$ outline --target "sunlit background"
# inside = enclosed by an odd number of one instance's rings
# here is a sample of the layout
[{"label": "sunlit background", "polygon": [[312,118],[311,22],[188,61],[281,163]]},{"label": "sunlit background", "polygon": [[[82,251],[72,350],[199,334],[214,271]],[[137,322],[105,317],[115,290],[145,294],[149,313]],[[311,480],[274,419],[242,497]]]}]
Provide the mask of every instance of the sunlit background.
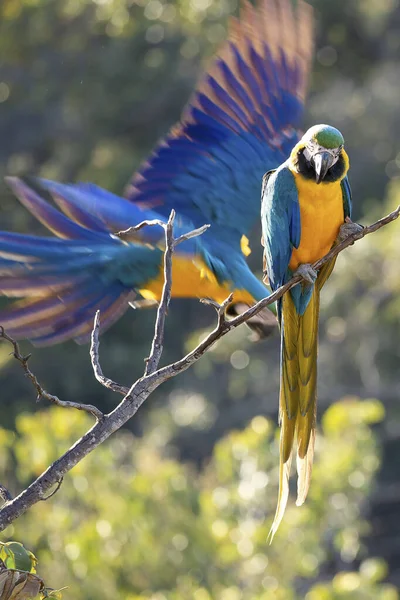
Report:
[{"label": "sunlit background", "polygon": [[[304,508],[295,508],[293,498],[272,547],[265,543],[277,497],[278,458],[277,429],[279,338],[255,344],[245,326],[229,335],[192,368],[157,391],[131,423],[67,476],[58,494],[48,502],[39,504],[4,534],[21,541],[39,556],[39,572],[52,587],[70,586],[63,597],[85,599],[168,600],[367,599],[396,600],[400,576],[400,226],[397,222],[370,236],[340,256],[334,273],[323,291],[319,361],[319,431],[315,470],[310,495]],[[118,194],[158,139],[176,122],[203,66],[226,35],[227,17],[238,12],[236,0],[1,0],[0,13],[0,174],[33,174],[63,181],[90,180]],[[365,223],[375,220],[400,203],[400,8],[398,0],[315,0],[317,45],[305,123],[328,122],[342,130],[350,156],[355,218]],[[82,414],[36,404],[34,393],[9,354],[9,346],[0,345],[0,480],[16,494],[85,431],[90,421]],[[93,403],[108,412],[119,400],[95,382],[86,348],[70,342],[51,349],[34,350],[30,365],[48,390],[64,399]],[[103,337],[101,351],[105,374],[127,385],[142,373],[152,334],[154,311],[130,312]],[[168,318],[164,361],[175,359],[192,347],[213,323],[214,311],[195,302],[173,302]],[[0,182],[1,228],[40,233],[39,226]],[[253,268],[261,273],[260,234],[257,230],[251,238]]]}]

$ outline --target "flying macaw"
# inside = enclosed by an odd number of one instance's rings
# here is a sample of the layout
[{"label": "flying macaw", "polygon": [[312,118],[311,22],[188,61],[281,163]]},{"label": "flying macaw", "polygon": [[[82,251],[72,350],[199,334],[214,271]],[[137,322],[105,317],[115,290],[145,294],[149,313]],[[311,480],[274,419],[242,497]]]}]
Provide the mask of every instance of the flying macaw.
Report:
[{"label": "flying macaw", "polygon": [[344,136],[335,128],[328,125],[315,125],[308,130],[294,147],[288,159],[277,170],[266,173],[263,180],[261,218],[265,265],[271,289],[276,290],[296,274],[301,274],[303,283],[294,287],[278,301],[278,318],[281,332],[280,433],[280,479],[278,504],[270,535],[272,539],[282,519],[289,494],[289,478],[293,446],[297,442],[297,470],[298,474],[297,505],[301,505],[305,500],[310,485],[315,439],[318,327],[320,291],[333,270],[336,258],[327,263],[316,273],[311,264],[326,255],[337,239],[342,239],[361,228],[358,224],[351,222],[351,192],[347,176],[349,160],[344,148]]},{"label": "flying macaw", "polygon": [[[89,339],[95,310],[100,309],[103,330],[122,315],[130,303],[159,301],[163,282],[162,255],[163,231],[159,228],[145,227],[132,242],[123,242],[112,234],[148,219],[167,218],[172,208],[176,210],[180,232],[206,224],[212,225],[201,237],[181,243],[173,257],[173,297],[209,297],[220,302],[233,290],[233,310],[240,310],[240,305],[250,305],[268,295],[268,290],[249,269],[245,259],[245,239],[258,219],[262,174],[282,163],[299,137],[298,129],[301,120],[313,47],[313,16],[311,7],[301,0],[293,7],[290,0],[259,0],[255,6],[243,1],[240,19],[232,19],[227,40],[201,80],[178,125],[174,127],[132,179],[123,199],[92,184],[67,185],[41,179],[30,185],[15,177],[7,181],[23,205],[57,237],[39,237],[0,231],[0,293],[18,300],[0,313],[0,322],[14,338],[28,338],[36,345],[53,344],[72,338],[81,344]],[[275,317],[266,309],[267,328]],[[60,210],[43,198],[50,195]]]}]

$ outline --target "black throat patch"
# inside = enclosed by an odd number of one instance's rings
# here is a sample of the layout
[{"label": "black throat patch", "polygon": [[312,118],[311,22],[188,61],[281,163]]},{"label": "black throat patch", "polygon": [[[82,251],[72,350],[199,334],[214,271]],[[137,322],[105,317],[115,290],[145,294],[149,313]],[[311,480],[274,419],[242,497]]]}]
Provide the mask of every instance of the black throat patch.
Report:
[{"label": "black throat patch", "polygon": [[[332,183],[343,178],[346,168],[345,162],[341,153],[338,160],[328,171],[321,183]],[[315,171],[313,167],[307,160],[304,155],[303,148],[297,153],[297,157],[296,166],[299,173],[306,179],[315,180]]]}]

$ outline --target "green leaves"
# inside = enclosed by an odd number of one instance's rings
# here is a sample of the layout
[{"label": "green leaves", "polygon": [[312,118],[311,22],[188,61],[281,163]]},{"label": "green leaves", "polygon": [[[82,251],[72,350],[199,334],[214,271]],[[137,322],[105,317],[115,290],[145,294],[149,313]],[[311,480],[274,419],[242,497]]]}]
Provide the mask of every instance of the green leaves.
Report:
[{"label": "green leaves", "polygon": [[0,560],[2,560],[7,569],[14,569],[31,573],[36,573],[37,558],[20,543],[15,541],[11,541],[6,543],[0,542]]},{"label": "green leaves", "polygon": [[35,575],[37,561],[36,557],[19,542],[11,541],[6,543],[0,542],[0,600],[23,600],[36,597],[44,587],[43,581]]},{"label": "green leaves", "polygon": [[24,600],[30,598],[35,598],[39,595],[40,600],[51,598],[55,600],[62,600],[62,589],[56,590],[49,588],[45,588],[43,580],[36,575],[36,566],[38,561],[33,553],[28,550],[19,542],[14,541],[10,541],[6,543],[0,542],[0,600]]}]

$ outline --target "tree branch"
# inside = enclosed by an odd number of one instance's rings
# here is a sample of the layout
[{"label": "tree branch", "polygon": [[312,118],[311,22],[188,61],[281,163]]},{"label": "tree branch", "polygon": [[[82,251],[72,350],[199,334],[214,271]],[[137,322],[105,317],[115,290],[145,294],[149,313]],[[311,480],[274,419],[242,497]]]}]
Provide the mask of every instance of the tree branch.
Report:
[{"label": "tree branch", "polygon": [[98,309],[95,315],[94,324],[91,336],[90,356],[93,370],[96,379],[100,384],[109,389],[124,396],[129,392],[129,388],[123,386],[104,376],[100,363],[99,354],[99,347],[100,343],[99,339],[100,321],[100,312]]},{"label": "tree branch", "polygon": [[[157,367],[161,356],[166,314],[171,294],[172,278],[172,254],[177,244],[202,233],[208,228],[204,226],[186,234],[175,240],[173,234],[174,211],[172,211],[167,224],[160,222],[146,222],[132,229],[136,230],[144,225],[159,225],[164,228],[166,239],[166,246],[164,264],[164,283],[161,300],[156,320],[154,337],[145,375],[137,381],[128,389],[104,376],[99,362],[99,337],[100,315],[96,314],[91,340],[90,356],[96,379],[104,386],[118,393],[124,393],[124,398],[112,412],[106,415],[101,414],[102,418],[79,440],[63,455],[51,465],[27,488],[0,509],[0,532],[38,501],[48,499],[48,491],[58,483],[57,491],[64,476],[69,471],[94,449],[102,443],[113,433],[119,429],[132,417],[147,398],[164,380],[157,377]],[[3,332],[3,337],[14,345],[14,350],[26,373],[29,371],[31,379],[40,395],[47,397],[61,406],[73,406],[79,408],[86,405],[62,401],[44,391],[26,365],[27,359],[20,355],[17,342]]]},{"label": "tree branch", "polygon": [[[0,531],[6,527],[40,500],[44,499],[53,486],[60,482],[65,474],[135,415],[139,408],[152,392],[165,381],[184,371],[201,357],[216,341],[260,311],[280,298],[286,292],[302,280],[298,275],[292,279],[269,296],[230,321],[226,320],[224,312],[232,297],[227,298],[222,305],[208,301],[218,310],[218,325],[196,348],[181,359],[160,369],[149,372],[135,382],[123,399],[113,411],[99,419],[93,427],[63,455],[59,458],[26,489],[15,498],[8,501],[0,510]],[[353,243],[400,217],[400,207],[395,211],[373,224],[354,234],[336,246],[324,257],[313,265],[314,269],[318,269]],[[151,354],[152,364],[158,363],[162,348],[163,324],[158,321],[164,319],[169,300],[171,281],[167,271],[171,264],[165,259],[165,278],[162,299],[164,313],[158,311]],[[173,214],[169,222],[171,227],[166,250],[172,253],[175,241],[172,236],[172,228]],[[35,377],[31,374],[35,386],[40,396],[45,394]],[[26,373],[30,372],[26,364],[27,358],[16,356],[23,366]],[[80,407],[74,403],[62,403],[61,405]],[[95,366],[98,368],[98,342]],[[5,335],[3,330],[3,337],[14,344],[12,339]],[[104,384],[102,372],[100,368],[100,383]],[[19,354],[18,346],[14,346],[14,352]],[[96,338],[98,332],[93,334],[96,346]]]},{"label": "tree branch", "polygon": [[172,283],[172,256],[175,244],[173,237],[173,226],[175,218],[175,211],[172,210],[168,221],[165,227],[165,235],[166,247],[164,255],[164,283],[160,303],[158,308],[154,335],[151,348],[150,355],[146,360],[145,377],[155,372],[157,368],[163,352],[163,343],[166,315],[171,297]]},{"label": "tree branch", "polygon": [[183,234],[173,242],[175,247],[181,243],[187,240],[191,239],[200,235],[204,233],[210,226],[209,224],[206,224],[201,227],[193,230],[187,233]]},{"label": "tree branch", "polygon": [[147,226],[159,226],[165,229],[165,223],[161,220],[156,219],[152,220],[145,220],[138,224],[130,227],[124,230],[114,233],[114,235],[124,241],[128,242],[135,241],[138,236],[134,235],[138,231]]},{"label": "tree branch", "polygon": [[74,408],[89,413],[98,420],[102,419],[104,415],[98,408],[92,405],[79,403],[68,401],[63,401],[56,396],[48,393],[41,385],[36,377],[29,368],[28,364],[31,354],[24,356],[20,353],[19,345],[16,341],[5,333],[4,329],[0,324],[0,339],[3,339],[11,343],[13,347],[13,356],[21,365],[26,375],[31,382],[37,393],[37,403],[42,398],[43,398],[59,406],[66,408]]}]

